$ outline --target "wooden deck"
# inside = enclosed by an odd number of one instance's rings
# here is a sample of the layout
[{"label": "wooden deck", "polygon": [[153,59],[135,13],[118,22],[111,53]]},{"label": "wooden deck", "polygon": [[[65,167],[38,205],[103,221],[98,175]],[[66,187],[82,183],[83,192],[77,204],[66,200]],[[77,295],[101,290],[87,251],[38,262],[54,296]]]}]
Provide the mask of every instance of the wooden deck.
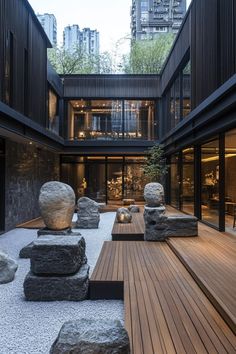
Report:
[{"label": "wooden deck", "polygon": [[231,330],[201,290],[183,265],[170,248],[167,243],[137,242],[124,242],[105,242],[90,282],[90,290],[91,298],[120,298],[123,294],[125,309],[125,325],[129,334],[133,354],[186,353],[236,353],[236,338]]},{"label": "wooden deck", "polygon": [[140,241],[144,240],[144,224],[143,213],[141,212],[139,213],[132,213],[132,223],[122,224],[115,221],[113,226],[112,233],[112,240],[115,241]]},{"label": "wooden deck", "polygon": [[190,239],[179,238],[177,239],[173,238],[168,241],[169,245],[182,262],[206,295],[211,301],[234,332],[236,335],[236,237],[230,235],[225,233],[221,233],[200,223],[199,224],[199,237]]}]

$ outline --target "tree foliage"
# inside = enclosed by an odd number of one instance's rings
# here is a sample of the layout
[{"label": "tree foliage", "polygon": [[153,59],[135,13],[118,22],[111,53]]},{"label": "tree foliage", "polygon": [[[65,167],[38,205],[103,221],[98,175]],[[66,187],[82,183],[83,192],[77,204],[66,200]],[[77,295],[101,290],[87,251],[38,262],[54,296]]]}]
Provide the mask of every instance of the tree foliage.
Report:
[{"label": "tree foliage", "polygon": [[90,54],[87,53],[80,48],[76,48],[72,51],[65,50],[62,46],[62,48],[54,48],[48,50],[48,58],[55,70],[60,74],[109,74],[113,72],[112,58],[109,52],[104,52],[98,55]]},{"label": "tree foliage", "polygon": [[146,165],[143,166],[144,175],[149,179],[154,182],[160,182],[161,178],[165,176],[168,170],[168,166],[167,166],[165,161],[163,149],[158,145],[157,144],[148,150],[147,160]]},{"label": "tree foliage", "polygon": [[170,34],[160,34],[156,39],[150,40],[145,40],[137,41],[132,44],[130,54],[124,57],[124,72],[128,74],[156,74],[160,73],[162,67],[168,55],[172,45],[175,37],[173,34],[169,33]]}]

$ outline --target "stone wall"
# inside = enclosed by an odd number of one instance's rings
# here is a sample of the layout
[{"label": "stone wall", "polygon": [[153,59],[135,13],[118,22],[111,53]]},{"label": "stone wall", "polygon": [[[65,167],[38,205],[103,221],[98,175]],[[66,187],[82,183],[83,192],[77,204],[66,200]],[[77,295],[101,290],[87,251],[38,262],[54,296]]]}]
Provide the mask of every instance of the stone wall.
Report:
[{"label": "stone wall", "polygon": [[40,187],[46,182],[53,180],[59,180],[59,155],[44,149],[40,149],[34,146],[34,145],[18,143],[8,140],[6,142],[6,169],[5,192],[5,231],[9,230],[13,228],[17,225],[37,217],[39,216],[38,199]]}]

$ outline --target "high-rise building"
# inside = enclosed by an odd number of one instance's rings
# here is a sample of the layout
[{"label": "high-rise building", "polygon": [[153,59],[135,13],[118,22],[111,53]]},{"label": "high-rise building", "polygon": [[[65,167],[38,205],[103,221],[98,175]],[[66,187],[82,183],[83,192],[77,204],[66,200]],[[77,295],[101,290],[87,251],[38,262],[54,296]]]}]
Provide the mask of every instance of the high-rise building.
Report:
[{"label": "high-rise building", "polygon": [[53,46],[57,46],[57,22],[55,16],[52,14],[44,13],[46,14],[39,14],[37,15],[38,19],[40,22],[50,41]]},{"label": "high-rise building", "polygon": [[71,25],[73,26],[68,26],[64,28],[63,37],[63,43],[65,50],[72,51],[79,46],[80,46],[80,30],[78,25]]},{"label": "high-rise building", "polygon": [[133,40],[137,40],[152,39],[156,37],[161,33],[169,33],[167,32],[177,33],[180,27],[186,12],[186,0],[132,0],[131,15],[131,34]]},{"label": "high-rise building", "polygon": [[77,47],[83,49],[86,53],[91,54],[95,54],[93,55],[99,54],[99,49],[100,45],[99,40],[99,32],[96,30],[92,30],[89,28],[85,28],[82,30],[80,30],[78,25],[73,25],[71,26],[67,26],[64,30],[63,38],[64,48],[67,50],[72,51]]}]

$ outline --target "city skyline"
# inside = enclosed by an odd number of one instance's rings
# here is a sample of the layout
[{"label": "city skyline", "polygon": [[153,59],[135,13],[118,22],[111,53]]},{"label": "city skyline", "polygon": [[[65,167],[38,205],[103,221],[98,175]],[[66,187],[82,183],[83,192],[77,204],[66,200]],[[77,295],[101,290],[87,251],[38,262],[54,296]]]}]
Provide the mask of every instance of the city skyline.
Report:
[{"label": "city skyline", "polygon": [[[100,32],[100,44],[101,52],[114,50],[115,42],[120,41],[120,46],[123,52],[127,52],[129,48],[129,41],[122,41],[119,40],[130,35],[130,10],[132,2],[131,0],[120,0],[112,3],[108,0],[102,0],[98,3],[96,0],[92,0],[89,2],[85,2],[81,0],[69,0],[65,2],[61,0],[40,0],[42,1],[34,0],[28,0],[36,14],[50,13],[54,14],[57,20],[58,43],[60,46],[63,42],[63,31],[65,27],[69,25],[78,24],[81,30],[82,28],[89,27]],[[187,8],[188,6],[191,0],[187,0]]]}]

